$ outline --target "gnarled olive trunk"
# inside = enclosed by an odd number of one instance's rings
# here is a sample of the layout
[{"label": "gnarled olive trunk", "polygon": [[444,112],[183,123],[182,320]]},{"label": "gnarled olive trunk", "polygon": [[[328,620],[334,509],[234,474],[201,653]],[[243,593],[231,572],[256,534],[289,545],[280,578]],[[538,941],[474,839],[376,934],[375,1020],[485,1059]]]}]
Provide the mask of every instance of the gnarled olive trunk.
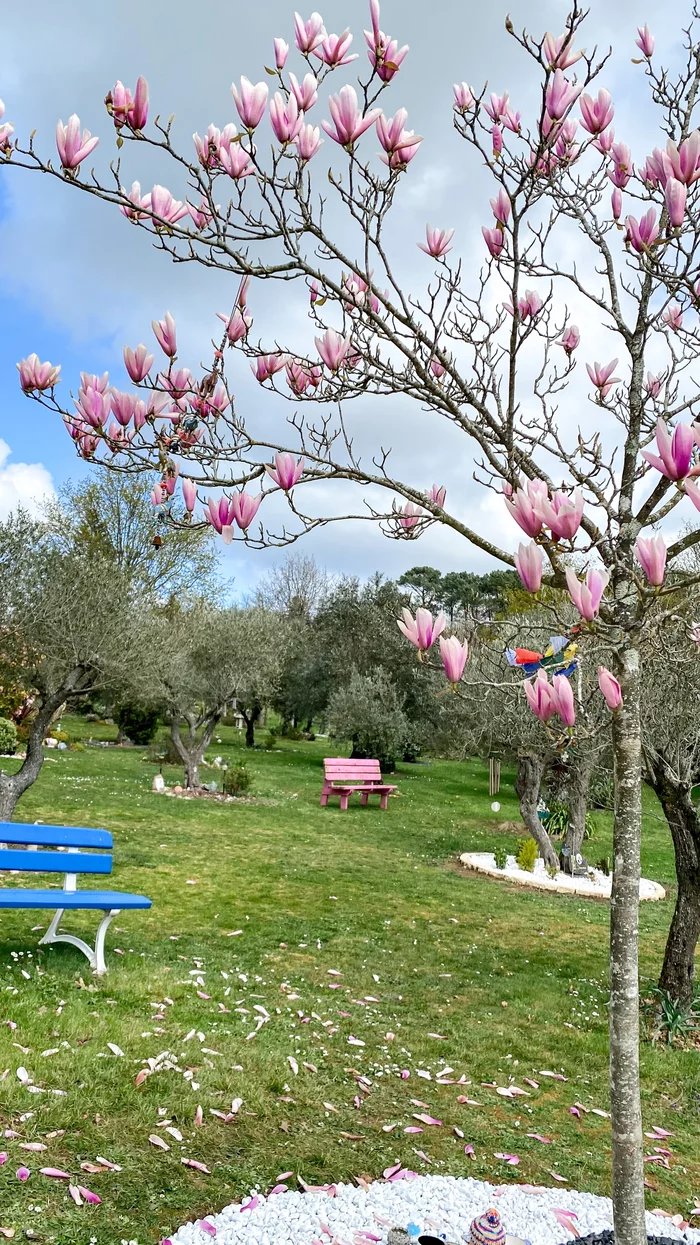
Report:
[{"label": "gnarled olive trunk", "polygon": [[581,851],[584,839],[590,782],[593,765],[592,757],[587,756],[578,757],[571,765],[568,784],[568,824],[564,844],[574,856]]},{"label": "gnarled olive trunk", "polygon": [[638,931],[642,795],[639,652],[630,644],[616,656],[616,673],[622,688],[623,704],[614,714],[612,728],[615,784],[614,854],[610,925],[610,1076],[612,1143],[612,1184],[616,1245],[646,1245],[642,1124],[639,1073],[639,1024]]},{"label": "gnarled olive trunk", "polygon": [[57,692],[47,695],[33,717],[29,737],[27,742],[25,759],[19,770],[14,774],[6,774],[0,770],[0,821],[11,821],[16,805],[23,794],[38,778],[43,762],[43,741],[47,731],[58,710],[62,707],[68,695],[77,695],[81,692],[80,682],[84,675],[82,668],[76,668]]},{"label": "gnarled olive trunk", "polygon": [[246,710],[239,707],[239,710],[246,724],[245,739],[246,747],[251,748],[255,746],[255,727],[260,717],[262,710],[262,706],[256,702],[251,708]]},{"label": "gnarled olive trunk", "polygon": [[188,729],[184,738],[181,729],[181,720],[176,718],[171,719],[170,728],[172,741],[184,767],[186,788],[195,790],[200,787],[199,769],[214,732],[223,714],[223,709],[219,709],[202,722],[186,715],[185,720]]},{"label": "gnarled olive trunk", "polygon": [[529,832],[538,844],[540,854],[548,866],[558,867],[558,858],[551,841],[538,816],[538,808],[541,784],[545,769],[545,762],[537,754],[524,752],[518,756],[516,777],[514,787],[520,803],[521,816]]},{"label": "gnarled olive trunk", "polygon": [[692,776],[687,775],[683,781],[669,760],[662,753],[645,753],[647,776],[662,806],[673,840],[678,891],[675,908],[667,940],[663,965],[658,986],[682,1004],[691,1003],[694,993],[696,948],[700,937],[700,817],[692,798]]}]

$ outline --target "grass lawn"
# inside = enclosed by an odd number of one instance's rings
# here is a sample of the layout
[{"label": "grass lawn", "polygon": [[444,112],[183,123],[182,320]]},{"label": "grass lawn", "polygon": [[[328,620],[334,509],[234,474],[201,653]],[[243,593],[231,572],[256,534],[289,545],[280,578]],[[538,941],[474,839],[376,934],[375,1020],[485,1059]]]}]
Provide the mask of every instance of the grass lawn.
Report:
[{"label": "grass lawn", "polygon": [[[524,891],[459,870],[458,852],[491,848],[505,839],[498,822],[517,816],[507,773],[498,816],[490,811],[487,770],[479,763],[401,766],[390,809],[318,807],[326,740],[248,754],[255,802],[224,804],[151,795],[152,767],[139,749],[49,753],[40,779],[17,808],[20,819],[109,828],[115,836],[114,887],[149,894],[153,909],[116,918],[108,937],[108,975],[94,979],[84,958],[70,946],[36,949],[46,913],[0,911],[0,1125],[21,1135],[1,1142],[9,1157],[0,1170],[0,1226],[66,1245],[156,1243],[186,1219],[213,1211],[291,1170],[312,1184],[375,1176],[397,1159],[419,1171],[553,1185],[555,1172],[576,1188],[609,1193],[610,1120],[571,1106],[607,1109],[607,904]],[[642,1051],[644,1123],[672,1131],[670,1169],[648,1163],[648,1206],[687,1212],[700,1194],[700,1060],[697,1052],[645,1047]],[[647,806],[643,864],[646,877],[673,884],[671,840],[650,799]],[[644,977],[658,973],[673,900],[641,907],[641,952]],[[74,1206],[65,1182],[38,1174],[51,1164],[101,1196],[100,1206]],[[610,851],[609,824],[601,816],[587,854],[595,860]],[[236,732],[223,730],[215,750],[231,760],[243,754]],[[447,1065],[471,1085],[437,1085],[436,1073]],[[530,1096],[505,1098],[483,1082],[524,1087]],[[76,913],[66,928],[94,930],[96,917]],[[81,1173],[98,1155],[122,1170]],[[31,1093],[16,1076],[22,1065],[43,1093]],[[74,738],[95,727],[70,719],[64,725]],[[230,1113],[233,1099],[243,1099],[236,1117],[228,1124],[212,1112]],[[517,1169],[494,1157],[495,1151],[520,1155]],[[25,1185],[14,1174],[22,1162],[33,1171]],[[137,1087],[136,1076],[150,1061],[155,1070]],[[442,1128],[413,1118],[422,1113],[442,1120]],[[47,1146],[38,1154],[20,1148],[27,1141]],[[185,1165],[183,1158],[205,1164],[209,1175]],[[163,1137],[167,1151],[148,1142],[153,1133]],[[203,1127],[193,1121],[201,1103]]]}]

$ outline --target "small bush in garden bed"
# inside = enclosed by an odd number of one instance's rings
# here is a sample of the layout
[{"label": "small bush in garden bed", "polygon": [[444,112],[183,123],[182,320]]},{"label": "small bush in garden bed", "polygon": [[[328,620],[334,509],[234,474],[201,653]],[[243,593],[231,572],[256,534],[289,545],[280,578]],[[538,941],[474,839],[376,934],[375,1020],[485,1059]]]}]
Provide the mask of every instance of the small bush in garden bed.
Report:
[{"label": "small bush in garden bed", "polygon": [[538,847],[534,839],[529,838],[517,841],[516,863],[518,867],[532,873],[539,854]]},{"label": "small bush in garden bed", "polygon": [[251,782],[250,773],[244,763],[239,763],[226,769],[223,779],[222,786],[223,792],[228,795],[239,795],[249,790]]},{"label": "small bush in garden bed", "polygon": [[496,868],[503,870],[506,868],[509,854],[507,848],[504,846],[498,846],[494,852],[494,860]]}]

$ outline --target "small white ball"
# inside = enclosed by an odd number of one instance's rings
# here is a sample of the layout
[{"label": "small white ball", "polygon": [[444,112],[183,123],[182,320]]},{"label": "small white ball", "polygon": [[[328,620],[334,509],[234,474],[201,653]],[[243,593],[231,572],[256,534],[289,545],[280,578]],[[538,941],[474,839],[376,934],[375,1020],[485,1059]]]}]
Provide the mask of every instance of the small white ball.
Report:
[{"label": "small white ball", "polygon": [[495,813],[499,812],[501,808],[499,801],[494,801],[491,805],[491,810]]}]

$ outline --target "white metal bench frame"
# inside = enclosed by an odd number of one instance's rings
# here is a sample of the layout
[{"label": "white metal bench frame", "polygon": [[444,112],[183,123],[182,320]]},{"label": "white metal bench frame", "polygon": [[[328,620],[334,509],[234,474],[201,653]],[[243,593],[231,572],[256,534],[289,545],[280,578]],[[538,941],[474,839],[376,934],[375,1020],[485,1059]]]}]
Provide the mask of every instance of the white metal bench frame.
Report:
[{"label": "white metal bench frame", "polygon": [[[59,933],[58,930],[66,910],[60,907],[54,914],[47,930],[37,945],[46,945],[63,942],[72,945],[85,955],[96,975],[104,975],[107,970],[104,952],[106,933],[113,918],[118,915],[121,909],[105,910],[103,918],[97,930],[94,949],[80,937],[67,933]],[[77,874],[65,874],[63,890],[68,893],[75,893],[77,889]]]}]

